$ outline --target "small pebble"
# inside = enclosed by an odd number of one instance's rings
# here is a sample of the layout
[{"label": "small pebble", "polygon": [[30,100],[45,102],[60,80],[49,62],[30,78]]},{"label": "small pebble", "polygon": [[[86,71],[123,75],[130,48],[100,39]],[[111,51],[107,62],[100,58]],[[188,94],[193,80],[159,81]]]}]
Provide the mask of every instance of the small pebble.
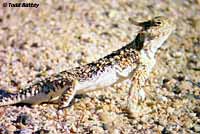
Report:
[{"label": "small pebble", "polygon": [[15,134],[32,134],[33,133],[31,129],[20,129],[22,130],[18,130],[13,133]]},{"label": "small pebble", "polygon": [[193,110],[193,112],[197,114],[197,117],[200,117],[200,107],[198,106],[196,106]]},{"label": "small pebble", "polygon": [[198,133],[200,132],[200,124],[196,124],[194,127],[194,131]]},{"label": "small pebble", "polygon": [[195,18],[192,19],[192,25],[195,29],[196,31],[200,31],[199,29],[200,25],[200,18],[195,17]]},{"label": "small pebble", "polygon": [[1,126],[0,127],[0,134],[8,134],[9,133],[7,129],[5,127]]},{"label": "small pebble", "polygon": [[30,125],[31,123],[31,117],[25,113],[22,113],[17,117],[16,122],[18,123],[22,123],[24,125]]},{"label": "small pebble", "polygon": [[100,120],[107,123],[112,121],[113,119],[113,117],[107,112],[102,112],[98,114],[100,115],[99,116]]},{"label": "small pebble", "polygon": [[17,128],[13,125],[8,125],[10,126],[6,126],[6,128],[9,132],[13,132],[16,131]]},{"label": "small pebble", "polygon": [[38,130],[34,133],[37,134],[49,134],[49,131],[44,129],[39,129],[41,130]]}]

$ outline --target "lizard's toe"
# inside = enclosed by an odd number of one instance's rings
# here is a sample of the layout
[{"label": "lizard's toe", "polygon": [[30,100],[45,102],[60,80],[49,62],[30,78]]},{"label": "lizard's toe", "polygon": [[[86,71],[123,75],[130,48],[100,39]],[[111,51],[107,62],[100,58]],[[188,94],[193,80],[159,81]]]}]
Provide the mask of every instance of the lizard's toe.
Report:
[{"label": "lizard's toe", "polygon": [[134,118],[142,116],[149,113],[150,112],[149,108],[141,104],[136,103],[132,102],[134,103],[128,103],[126,109],[125,110],[128,115],[129,118]]}]

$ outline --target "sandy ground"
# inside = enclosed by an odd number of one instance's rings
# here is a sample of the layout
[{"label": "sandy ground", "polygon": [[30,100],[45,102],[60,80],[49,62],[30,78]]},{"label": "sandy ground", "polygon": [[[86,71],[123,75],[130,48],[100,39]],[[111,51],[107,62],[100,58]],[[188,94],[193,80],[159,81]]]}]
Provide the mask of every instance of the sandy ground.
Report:
[{"label": "sandy ground", "polygon": [[38,1],[31,1],[39,4],[39,8],[11,7],[2,7],[3,2],[1,0],[0,17],[0,89],[11,92],[17,92],[20,88],[38,79],[66,69],[88,63],[97,59],[121,47],[131,41],[137,33],[137,27],[132,24],[130,20],[141,21],[160,15],[166,16],[173,20],[177,27],[176,31],[172,34],[163,47],[157,53],[157,63],[151,75],[144,88],[147,93],[147,97],[145,101],[140,104],[146,109],[150,112],[138,117],[130,118],[123,110],[125,105],[129,84],[129,80],[111,87],[87,94],[86,96],[76,97],[70,107],[64,110],[59,120],[55,114],[56,110],[55,105],[49,104],[40,105],[36,107],[20,106],[9,106],[0,108],[0,133],[62,133],[80,133],[107,134],[160,133],[164,134],[187,133],[200,133],[200,0],[134,0],[130,1],[122,0],[94,0],[54,1],[47,0],[46,2]]}]

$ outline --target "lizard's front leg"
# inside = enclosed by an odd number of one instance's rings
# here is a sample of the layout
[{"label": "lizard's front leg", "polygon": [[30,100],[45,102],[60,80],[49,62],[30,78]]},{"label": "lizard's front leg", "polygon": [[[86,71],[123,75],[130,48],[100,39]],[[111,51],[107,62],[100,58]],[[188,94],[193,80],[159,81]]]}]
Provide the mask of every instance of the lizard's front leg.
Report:
[{"label": "lizard's front leg", "polygon": [[131,78],[131,85],[129,89],[129,91],[127,103],[127,109],[129,113],[130,114],[136,116],[142,114],[141,110],[142,110],[141,106],[139,106],[139,101],[145,99],[145,94],[142,88],[145,84],[146,79],[148,78],[151,71],[155,63],[155,60],[153,59],[149,59],[148,62],[142,63],[137,67]]}]

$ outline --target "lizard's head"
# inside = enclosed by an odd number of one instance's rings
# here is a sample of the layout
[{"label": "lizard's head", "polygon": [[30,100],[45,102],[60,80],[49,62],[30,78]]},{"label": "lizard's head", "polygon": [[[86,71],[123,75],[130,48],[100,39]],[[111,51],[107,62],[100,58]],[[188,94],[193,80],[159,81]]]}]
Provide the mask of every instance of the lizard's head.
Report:
[{"label": "lizard's head", "polygon": [[[136,45],[138,45],[141,47],[139,48],[149,49],[154,52],[159,48],[168,37],[171,33],[171,32],[175,30],[175,26],[173,22],[167,18],[162,16],[159,16],[144,22],[137,23],[137,25],[142,27],[142,29],[137,36],[136,39]],[[137,42],[137,40],[138,40],[140,41]],[[140,44],[137,44],[138,43]]]},{"label": "lizard's head", "polygon": [[163,16],[160,16],[156,17],[150,20],[136,24],[143,27],[143,30],[147,30],[152,33],[153,32],[170,32],[175,29],[175,26],[173,22],[169,19]]}]

